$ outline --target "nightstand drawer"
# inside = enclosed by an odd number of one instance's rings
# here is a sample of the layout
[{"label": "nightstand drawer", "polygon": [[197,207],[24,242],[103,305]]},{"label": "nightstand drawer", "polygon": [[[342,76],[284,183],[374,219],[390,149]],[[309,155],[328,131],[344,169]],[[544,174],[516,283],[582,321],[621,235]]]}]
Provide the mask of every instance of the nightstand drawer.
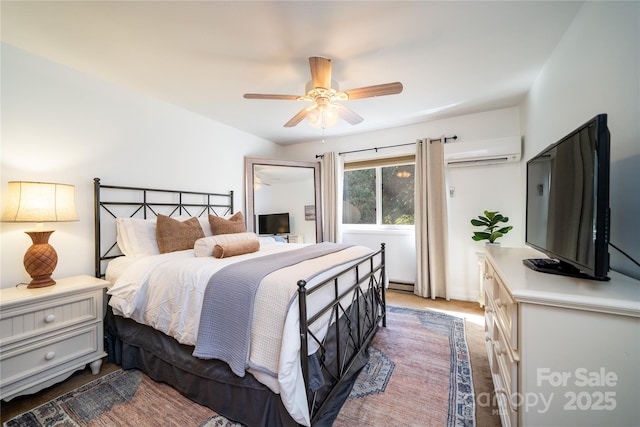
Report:
[{"label": "nightstand drawer", "polygon": [[45,333],[51,333],[59,329],[96,320],[98,316],[102,316],[102,288],[101,290],[71,295],[65,297],[28,305],[16,306],[10,309],[2,311],[0,322],[0,343],[3,347],[22,340]]},{"label": "nightstand drawer", "polygon": [[45,339],[9,349],[4,348],[0,360],[0,369],[2,380],[2,395],[8,387],[12,389],[12,383],[21,379],[30,378],[42,372],[71,361],[75,361],[94,354],[100,357],[102,353],[100,340],[102,339],[102,323],[99,322],[76,329],[68,330],[58,335],[49,336]]}]

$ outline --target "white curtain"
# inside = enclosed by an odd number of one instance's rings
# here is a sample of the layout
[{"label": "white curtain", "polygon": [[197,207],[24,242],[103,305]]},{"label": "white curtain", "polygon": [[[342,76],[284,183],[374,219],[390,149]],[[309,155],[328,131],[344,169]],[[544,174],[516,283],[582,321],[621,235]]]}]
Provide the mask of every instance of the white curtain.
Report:
[{"label": "white curtain", "polygon": [[449,299],[446,274],[447,234],[447,214],[443,157],[445,138],[437,139],[430,139],[420,140],[416,142],[415,187],[415,219],[417,268],[414,292],[417,296]]},{"label": "white curtain", "polygon": [[342,222],[342,217],[343,171],[344,165],[342,157],[336,152],[328,152],[323,154],[322,161],[322,178],[323,200],[323,240],[327,241],[339,243],[341,239],[340,227]]}]

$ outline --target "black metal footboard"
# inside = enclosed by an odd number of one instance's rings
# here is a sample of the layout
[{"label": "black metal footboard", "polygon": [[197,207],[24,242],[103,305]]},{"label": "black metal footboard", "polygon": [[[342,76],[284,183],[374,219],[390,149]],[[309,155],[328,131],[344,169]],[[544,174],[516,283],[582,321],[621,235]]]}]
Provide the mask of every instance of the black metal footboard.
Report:
[{"label": "black metal footboard", "polygon": [[[298,282],[300,321],[301,355],[308,354],[309,346],[318,347],[315,357],[318,362],[322,376],[330,380],[320,387],[312,385],[310,364],[315,358],[301,357],[302,369],[307,394],[312,425],[316,425],[319,418],[326,410],[327,405],[334,404],[338,394],[344,394],[344,384],[355,379],[355,375],[361,366],[357,363],[365,357],[367,349],[380,324],[386,328],[386,305],[385,244],[381,243],[381,249],[309,290],[304,279]],[[308,303],[317,291],[332,289],[333,300],[315,313],[308,313]],[[317,324],[324,322],[329,314],[331,321],[329,333],[323,334],[323,338],[319,337]]]}]

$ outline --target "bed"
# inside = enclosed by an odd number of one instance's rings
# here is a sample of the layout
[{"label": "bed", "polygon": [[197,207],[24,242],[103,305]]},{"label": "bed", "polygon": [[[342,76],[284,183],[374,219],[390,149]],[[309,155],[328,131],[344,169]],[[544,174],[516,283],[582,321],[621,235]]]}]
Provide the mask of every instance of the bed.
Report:
[{"label": "bed", "polygon": [[[156,381],[166,382],[191,399],[212,409],[228,419],[249,426],[331,425],[347,397],[358,373],[368,360],[368,347],[378,328],[386,326],[384,243],[377,251],[360,246],[323,243],[308,245],[283,243],[273,238],[258,236],[238,227],[242,212],[234,212],[233,193],[211,193],[106,185],[94,178],[95,239],[95,275],[111,281],[106,319],[106,344],[110,358],[125,369],[140,369]],[[180,246],[186,234],[191,248]],[[165,233],[167,223],[171,233]]]}]

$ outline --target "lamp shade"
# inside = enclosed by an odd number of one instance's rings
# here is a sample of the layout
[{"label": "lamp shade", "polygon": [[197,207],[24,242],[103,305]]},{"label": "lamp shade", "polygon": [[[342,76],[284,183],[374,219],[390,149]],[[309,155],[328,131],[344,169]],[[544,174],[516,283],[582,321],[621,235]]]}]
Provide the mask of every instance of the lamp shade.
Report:
[{"label": "lamp shade", "polygon": [[38,223],[37,230],[25,232],[31,237],[33,243],[26,252],[23,260],[25,269],[32,279],[26,288],[37,288],[51,286],[56,283],[51,276],[57,264],[58,259],[56,251],[47,241],[54,230],[42,230],[42,222],[78,221],[75,203],[74,186],[70,185],[53,183],[13,181],[8,183],[9,189],[8,203],[2,216],[2,222],[33,222]]},{"label": "lamp shade", "polygon": [[47,222],[74,221],[78,220],[75,204],[75,190],[73,185],[53,183],[14,181],[8,183],[9,195],[7,205],[2,216],[2,222],[34,222],[38,223]]}]

